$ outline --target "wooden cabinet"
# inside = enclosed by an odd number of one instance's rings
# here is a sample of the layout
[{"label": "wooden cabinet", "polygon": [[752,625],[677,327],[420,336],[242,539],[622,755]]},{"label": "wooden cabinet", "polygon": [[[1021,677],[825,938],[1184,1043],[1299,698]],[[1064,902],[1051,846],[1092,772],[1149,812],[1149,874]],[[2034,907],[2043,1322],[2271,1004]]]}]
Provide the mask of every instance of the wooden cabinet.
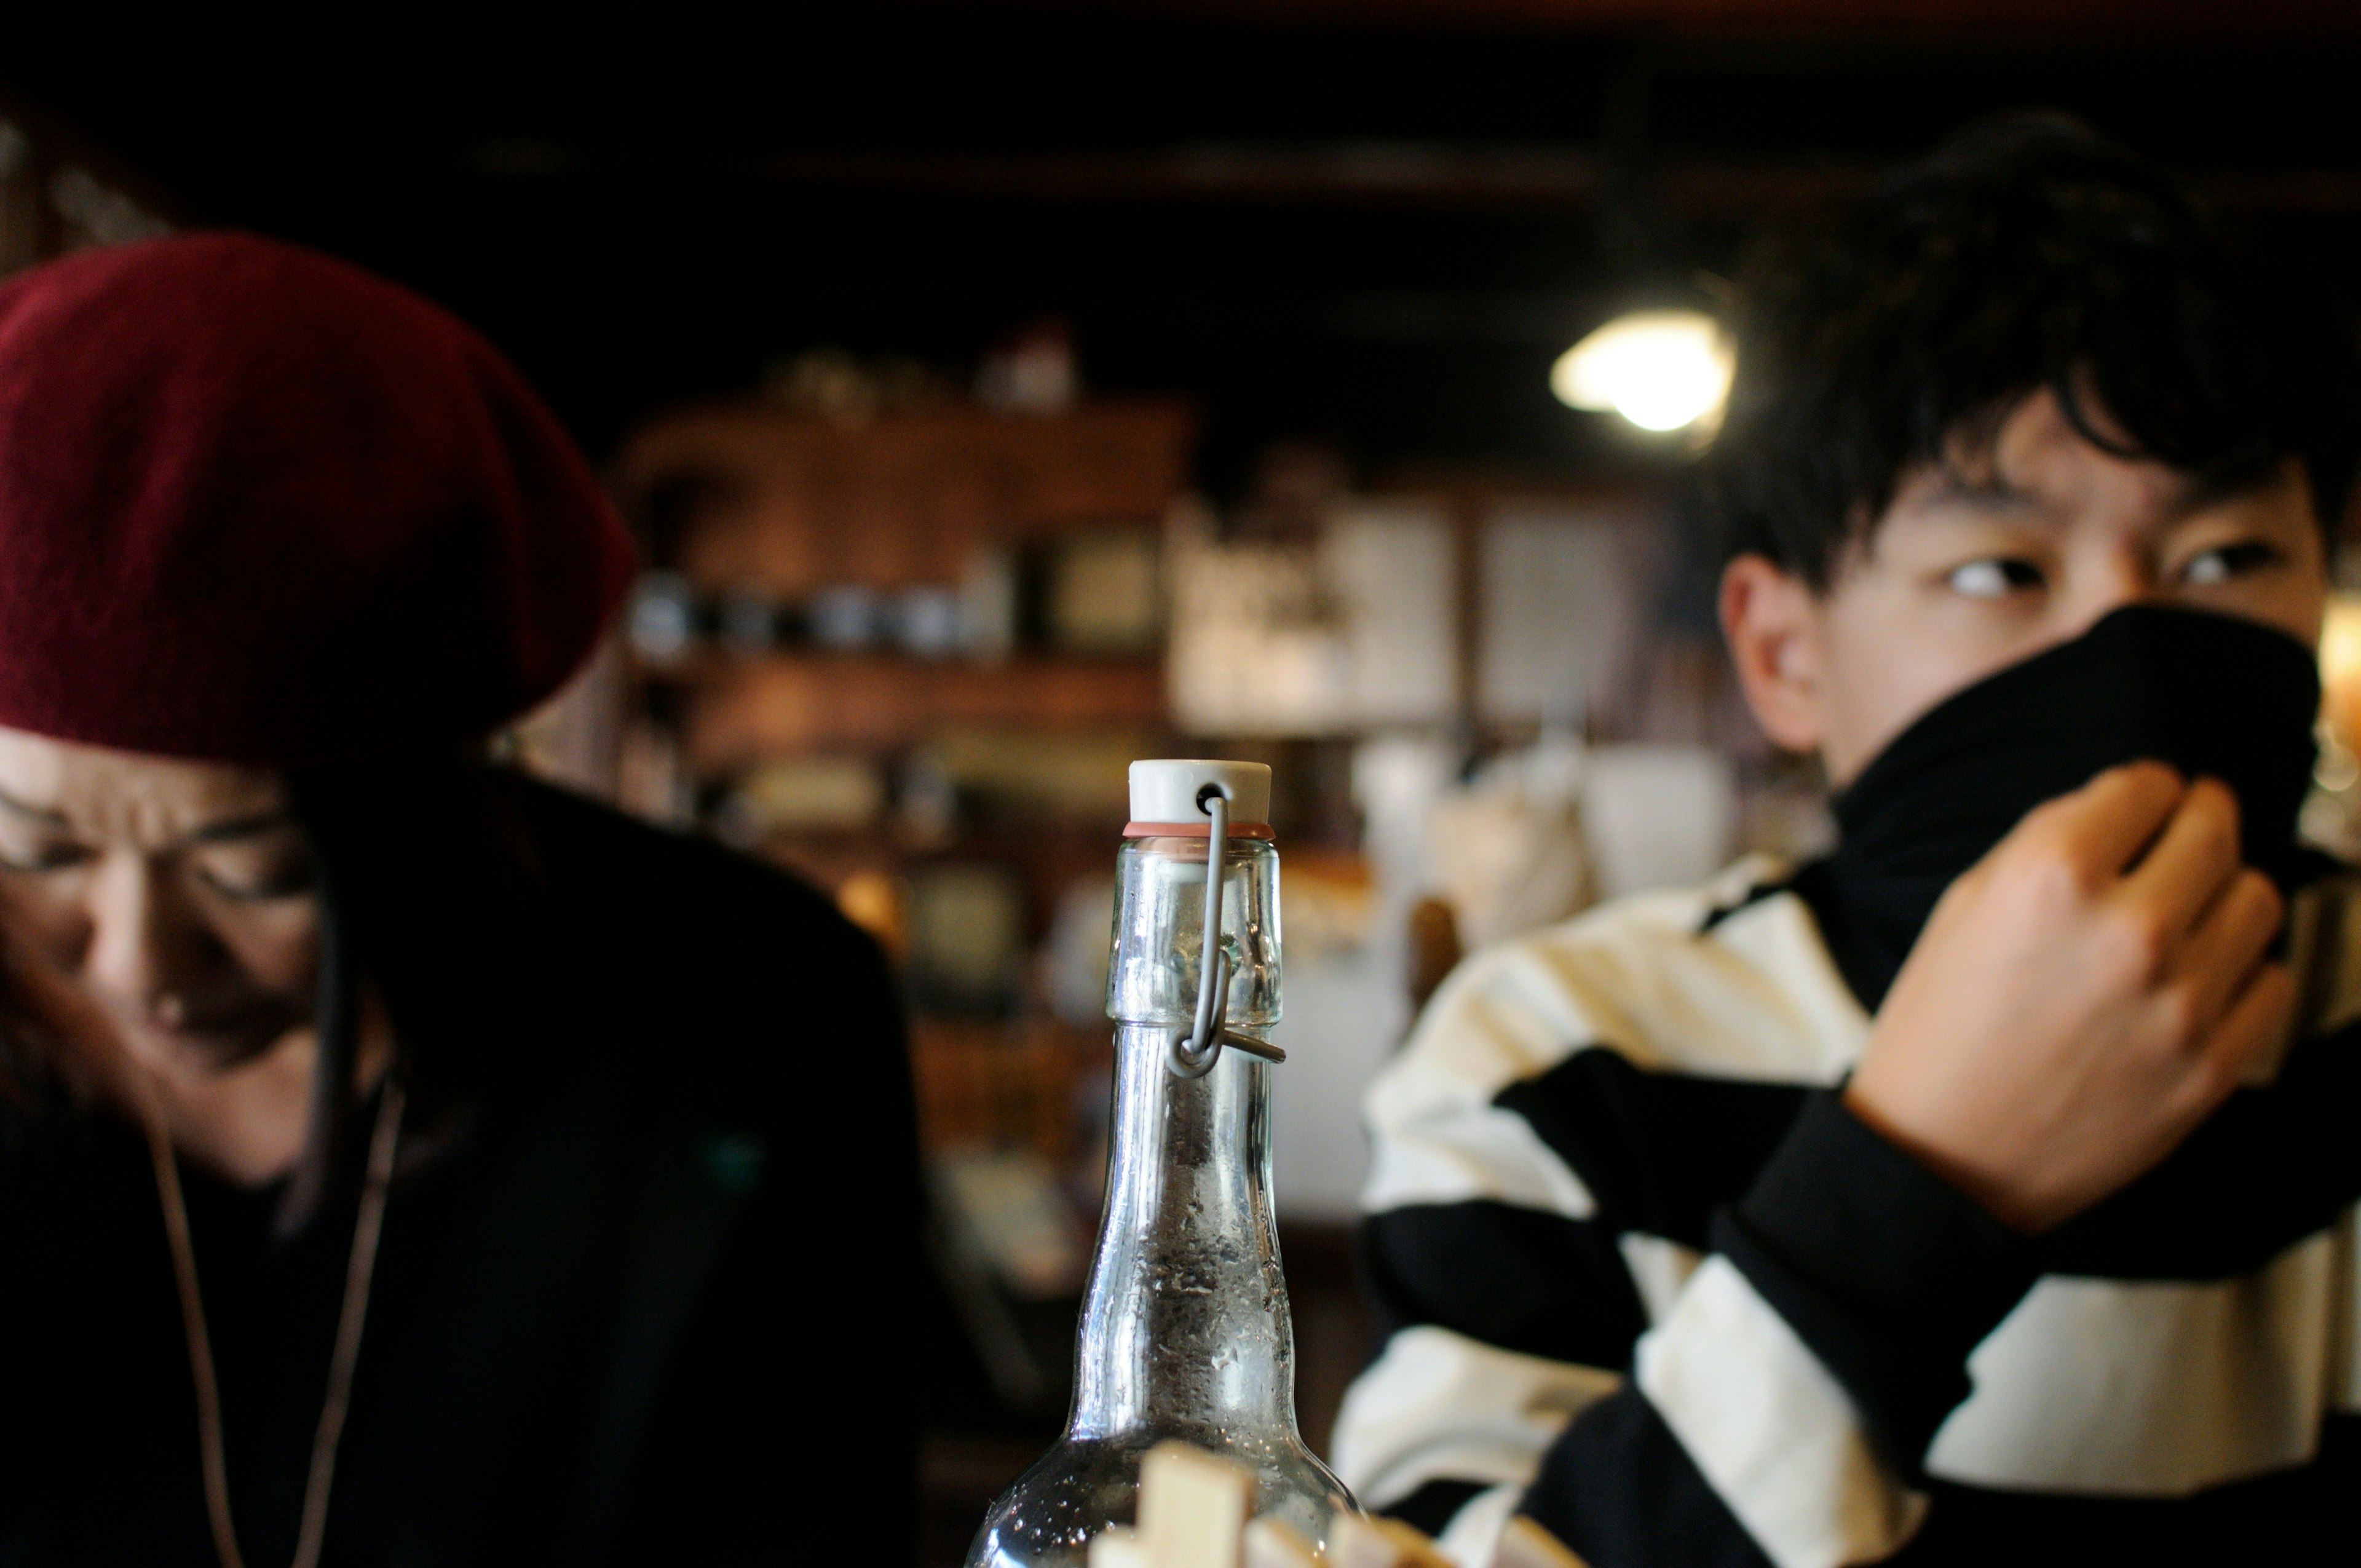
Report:
[{"label": "wooden cabinet", "polygon": [[977,546],[1029,543],[1091,527],[1156,521],[1187,484],[1196,422],[1184,404],[1138,400],[1093,404],[1057,417],[1004,416],[968,407],[882,417],[853,426],[747,404],[691,410],[648,426],[626,444],[614,466],[614,483],[627,508],[644,519],[676,497],[685,512],[661,548],[694,584],[719,593],[755,588],[790,598],[844,583],[881,589],[957,581]]},{"label": "wooden cabinet", "polygon": [[[708,596],[755,596],[791,605],[846,587],[881,593],[961,584],[983,553],[1018,550],[1102,529],[1156,527],[1187,483],[1196,425],[1186,406],[1166,400],[1095,403],[1056,417],[1003,416],[967,407],[885,416],[851,426],[751,403],[695,408],[651,423],[624,444],[610,476],[620,501],[646,534],[653,561]],[[823,751],[894,753],[952,727],[1060,730],[1156,728],[1165,714],[1159,660],[1151,650],[1132,657],[1085,656],[1036,644],[1009,658],[912,657],[872,649],[842,653],[800,648],[749,656],[710,652],[650,675],[678,692],[676,725],[683,758],[697,776],[711,780],[779,756]]]},{"label": "wooden cabinet", "polygon": [[723,659],[684,685],[680,737],[686,761],[700,775],[719,776],[780,755],[822,751],[889,751],[955,728],[1071,732],[1091,729],[1152,730],[1162,723],[1164,709],[1161,665],[1150,661],[1032,656],[994,663],[863,655],[781,654],[754,659]]},{"label": "wooden cabinet", "polygon": [[[638,742],[656,747],[707,822],[829,889],[908,965],[921,1127],[929,1148],[1027,1147],[1061,1168],[1082,1157],[1076,1105],[1103,1099],[1104,1030],[1056,1024],[1035,990],[1035,954],[1068,891],[1111,870],[1122,814],[1121,766],[1169,728],[1160,647],[1092,652],[1082,637],[1060,645],[1056,615],[1037,612],[993,653],[907,651],[884,637],[856,650],[821,647],[814,618],[770,646],[730,645],[717,620],[675,656],[635,670]],[[1117,533],[1148,549],[1190,479],[1195,424],[1187,407],[1165,400],[1093,403],[1057,417],[1005,416],[960,406],[841,424],[752,402],[690,409],[651,423],[624,444],[609,475],[620,504],[679,591],[715,609],[744,600],[778,606],[780,627],[825,597],[862,589],[880,602],[971,582],[981,565],[1018,576],[1058,557],[1071,565]],[[928,901],[949,879],[988,877],[1016,910],[1003,1004],[961,1013],[928,978]],[[866,823],[784,828],[761,808],[788,774],[866,768],[873,788],[838,793],[882,804]],[[971,946],[999,921],[968,922],[959,936]],[[958,802],[944,821],[943,788]]]}]

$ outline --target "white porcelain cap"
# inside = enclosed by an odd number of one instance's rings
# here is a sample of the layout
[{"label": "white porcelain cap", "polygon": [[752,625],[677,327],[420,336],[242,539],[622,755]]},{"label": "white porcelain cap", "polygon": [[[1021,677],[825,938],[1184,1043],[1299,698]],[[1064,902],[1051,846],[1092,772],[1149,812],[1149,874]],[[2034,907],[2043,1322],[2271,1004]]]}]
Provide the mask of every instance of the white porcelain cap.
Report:
[{"label": "white porcelain cap", "polygon": [[1272,770],[1263,763],[1211,760],[1145,760],[1133,762],[1129,768],[1130,817],[1134,822],[1197,823],[1206,820],[1197,803],[1198,792],[1208,784],[1226,786],[1231,800],[1230,821],[1240,824],[1263,824],[1268,821]]}]

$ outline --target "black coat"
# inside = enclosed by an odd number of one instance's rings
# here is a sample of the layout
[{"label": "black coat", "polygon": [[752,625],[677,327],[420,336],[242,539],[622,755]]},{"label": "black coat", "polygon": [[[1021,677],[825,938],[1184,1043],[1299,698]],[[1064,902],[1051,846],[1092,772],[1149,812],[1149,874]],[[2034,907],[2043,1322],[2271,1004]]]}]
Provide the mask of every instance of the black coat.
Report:
[{"label": "black coat", "polygon": [[[394,1183],[329,1518],[324,1562],[334,1564],[902,1563],[909,1557],[915,1444],[908,1324],[917,1277],[917,1185],[908,1071],[897,1007],[877,949],[818,894],[787,876],[542,787],[505,780],[494,787],[527,850],[532,896],[500,916],[532,938],[501,1014],[533,1019],[508,1071],[422,1121]],[[157,1200],[140,1138],[111,1116],[0,1111],[0,1322],[12,1365],[0,1382],[0,1563],[211,1564],[190,1373]],[[221,1377],[235,1515],[249,1568],[273,1568],[291,1557],[358,1194],[351,1177],[292,1241],[270,1240],[271,1194],[236,1190],[189,1172],[189,1201]]]}]

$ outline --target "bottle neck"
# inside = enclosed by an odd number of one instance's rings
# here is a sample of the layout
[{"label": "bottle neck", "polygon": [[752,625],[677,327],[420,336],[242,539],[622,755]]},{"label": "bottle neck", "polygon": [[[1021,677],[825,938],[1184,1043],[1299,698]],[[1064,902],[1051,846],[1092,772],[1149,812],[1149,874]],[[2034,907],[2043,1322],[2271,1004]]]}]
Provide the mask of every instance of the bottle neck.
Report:
[{"label": "bottle neck", "polygon": [[1104,1212],[1081,1328],[1071,1436],[1104,1438],[1145,1428],[1161,1436],[1218,1431],[1229,1447],[1263,1441],[1274,1450],[1300,1445],[1294,1417],[1291,1324],[1270,1199],[1270,1069],[1245,1053],[1228,1049],[1205,1077],[1180,1079],[1167,1067],[1172,1030],[1169,1025],[1121,1024],[1115,1031],[1116,1081]]}]

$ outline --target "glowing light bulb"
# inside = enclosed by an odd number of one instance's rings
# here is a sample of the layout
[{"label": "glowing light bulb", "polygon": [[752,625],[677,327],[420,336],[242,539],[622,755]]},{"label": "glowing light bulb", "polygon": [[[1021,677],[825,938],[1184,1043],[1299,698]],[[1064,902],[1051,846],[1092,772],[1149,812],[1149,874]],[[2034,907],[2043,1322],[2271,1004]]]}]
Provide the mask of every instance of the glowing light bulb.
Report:
[{"label": "glowing light bulb", "polygon": [[2340,592],[2331,596],[2323,623],[2318,654],[2323,687],[2323,709],[2337,738],[2348,749],[2361,748],[2361,594]]},{"label": "glowing light bulb", "polygon": [[1598,328],[1558,358],[1550,375],[1553,393],[1572,408],[1613,411],[1641,429],[1660,433],[1679,430],[1718,416],[1730,387],[1733,356],[1717,322],[1702,313],[1682,309],[1628,313]]}]

